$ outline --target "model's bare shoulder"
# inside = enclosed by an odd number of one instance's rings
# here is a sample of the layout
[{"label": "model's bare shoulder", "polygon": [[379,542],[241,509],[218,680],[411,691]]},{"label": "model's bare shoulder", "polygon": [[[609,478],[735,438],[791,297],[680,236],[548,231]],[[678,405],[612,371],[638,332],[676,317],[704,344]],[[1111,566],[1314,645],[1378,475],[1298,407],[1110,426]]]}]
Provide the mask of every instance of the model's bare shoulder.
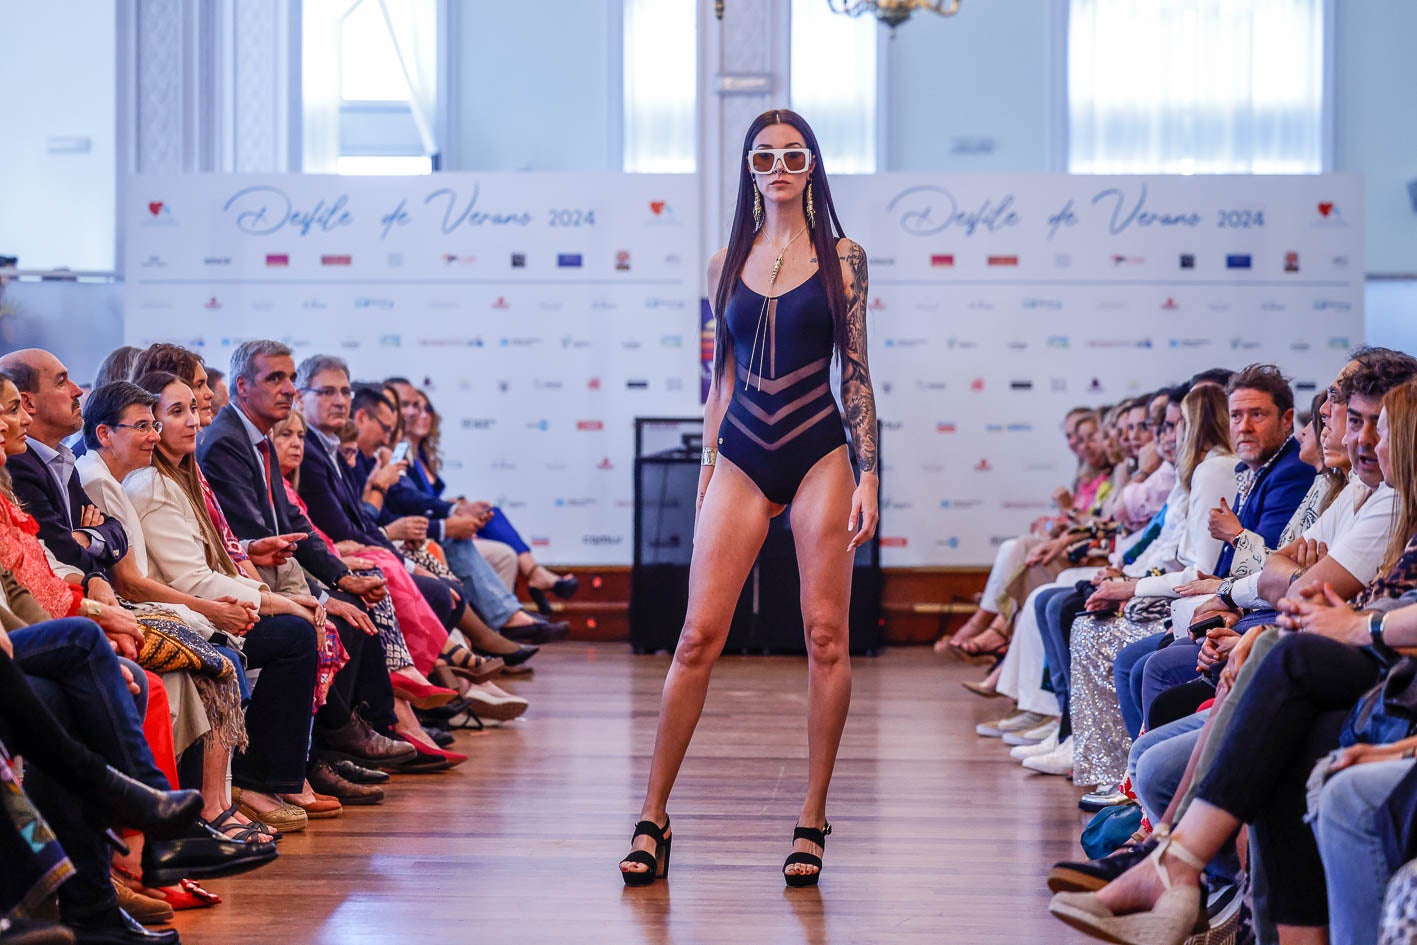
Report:
[{"label": "model's bare shoulder", "polygon": [[707,272],[708,284],[710,297],[712,297],[721,276],[727,253],[726,247],[717,251],[709,260]]}]

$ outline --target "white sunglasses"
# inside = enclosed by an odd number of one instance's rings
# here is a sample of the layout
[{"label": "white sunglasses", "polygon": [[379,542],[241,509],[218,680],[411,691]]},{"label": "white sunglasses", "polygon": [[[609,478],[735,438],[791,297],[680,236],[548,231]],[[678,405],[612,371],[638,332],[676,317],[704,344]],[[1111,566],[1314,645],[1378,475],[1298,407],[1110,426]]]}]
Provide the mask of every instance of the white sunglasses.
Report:
[{"label": "white sunglasses", "polygon": [[747,159],[750,169],[755,172],[765,174],[773,172],[779,162],[786,172],[793,174],[805,173],[810,166],[811,150],[804,148],[785,148],[783,149],[758,149],[749,152]]}]

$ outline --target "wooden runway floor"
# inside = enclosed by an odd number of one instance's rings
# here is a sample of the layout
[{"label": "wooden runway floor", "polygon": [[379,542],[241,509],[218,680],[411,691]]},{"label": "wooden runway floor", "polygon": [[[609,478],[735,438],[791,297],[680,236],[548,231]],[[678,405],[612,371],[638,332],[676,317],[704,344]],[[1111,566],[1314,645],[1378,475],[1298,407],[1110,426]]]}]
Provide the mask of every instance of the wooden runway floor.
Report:
[{"label": "wooden runway floor", "polygon": [[780,657],[725,657],[716,672],[705,716],[670,806],[676,839],[670,881],[645,889],[624,889],[616,869],[634,822],[652,745],[658,696],[668,656],[633,656],[627,646],[563,643],[544,648],[532,680],[507,684],[533,701],[523,720],[457,740],[473,760],[449,773],[395,778],[384,806],[354,809],[283,840],[280,860],[257,873],[209,884],[227,900],[213,910],[179,913],[175,926],[194,945],[376,943],[675,943],[863,943],[1073,943],[1087,940],[1047,916],[1043,877],[1053,860],[1078,855],[1078,793],[1067,780],[1031,774],[1009,759],[1001,742],[975,737],[973,725],[1002,711],[1005,700],[984,701],[963,691],[958,681],[984,675],[979,668],[941,660],[924,647],[893,649],[877,659],[855,659],[855,695],[833,786],[825,873],[818,890],[785,890],[780,873],[805,779],[805,661]]}]

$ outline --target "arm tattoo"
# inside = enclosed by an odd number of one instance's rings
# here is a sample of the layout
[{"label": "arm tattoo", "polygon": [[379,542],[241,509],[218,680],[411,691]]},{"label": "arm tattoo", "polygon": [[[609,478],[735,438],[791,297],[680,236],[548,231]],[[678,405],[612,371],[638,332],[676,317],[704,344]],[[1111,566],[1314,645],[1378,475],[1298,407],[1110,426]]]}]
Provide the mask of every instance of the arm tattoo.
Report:
[{"label": "arm tattoo", "polygon": [[866,325],[868,282],[867,262],[864,250],[853,241],[843,259],[849,265],[851,276],[846,288],[847,304],[846,328],[847,340],[842,369],[843,402],[861,473],[877,472],[877,424],[873,390],[867,365],[867,330]]}]

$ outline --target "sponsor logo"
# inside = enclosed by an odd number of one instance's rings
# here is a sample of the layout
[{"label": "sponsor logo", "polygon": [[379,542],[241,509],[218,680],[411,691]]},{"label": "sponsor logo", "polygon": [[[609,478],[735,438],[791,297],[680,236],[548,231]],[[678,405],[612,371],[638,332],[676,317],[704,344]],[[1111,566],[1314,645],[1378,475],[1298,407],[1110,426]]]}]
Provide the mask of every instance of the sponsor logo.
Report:
[{"label": "sponsor logo", "polygon": [[444,266],[465,265],[474,265],[477,261],[477,257],[474,255],[443,253],[442,258]]},{"label": "sponsor logo", "polygon": [[401,335],[393,334],[380,335],[379,342],[380,345],[386,347],[401,347]]},{"label": "sponsor logo", "polygon": [[352,265],[352,256],[345,254],[325,254],[320,257],[322,266],[331,267],[346,267]]},{"label": "sponsor logo", "polygon": [[1339,311],[1346,312],[1352,310],[1352,304],[1346,301],[1329,299],[1318,299],[1311,304],[1314,311]]},{"label": "sponsor logo", "polygon": [[649,381],[645,379],[627,379],[625,383],[625,388],[633,390],[645,390],[649,389]]},{"label": "sponsor logo", "polygon": [[499,296],[496,300],[492,302],[490,307],[495,310],[505,310],[511,307],[504,296]]},{"label": "sponsor logo", "polygon": [[1275,300],[1263,300],[1260,305],[1261,311],[1277,312],[1286,310],[1287,306]]},{"label": "sponsor logo", "polygon": [[624,350],[639,350],[642,346],[642,342],[637,339],[627,339],[622,341],[620,347]]},{"label": "sponsor logo", "polygon": [[603,456],[601,460],[597,463],[595,468],[602,470],[611,470],[616,468],[608,456]]},{"label": "sponsor logo", "polygon": [[616,309],[615,303],[604,299],[598,299],[590,302],[590,309],[594,311],[608,311]]},{"label": "sponsor logo", "polygon": [[1195,270],[1195,255],[1191,253],[1184,253],[1179,255],[1179,268],[1183,270]]},{"label": "sponsor logo", "polygon": [[289,254],[283,253],[268,253],[265,257],[265,265],[269,268],[288,268],[290,264],[290,258]]},{"label": "sponsor logo", "polygon": [[515,471],[517,467],[516,463],[503,459],[498,459],[491,463],[489,468],[495,471]]},{"label": "sponsor logo", "polygon": [[[686,306],[686,302],[682,299],[678,299],[658,297],[648,297],[644,303],[644,308],[651,310],[662,308],[670,308],[678,310],[683,310]],[[607,303],[608,308],[614,306]]]},{"label": "sponsor logo", "polygon": [[1150,348],[1154,346],[1151,338],[1133,340],[1121,339],[1093,339],[1086,342],[1086,347],[1099,349],[1140,348]]},{"label": "sponsor logo", "polygon": [[313,297],[302,300],[302,308],[311,311],[320,311],[327,310],[329,306],[328,302],[321,298]]},{"label": "sponsor logo", "polygon": [[592,507],[598,504],[596,499],[592,497],[573,497],[569,498],[559,497],[554,500],[555,507],[580,508],[587,508]]},{"label": "sponsor logo", "polygon": [[1010,390],[1019,391],[1033,390],[1033,381],[1025,379],[1010,380]]},{"label": "sponsor logo", "polygon": [[947,389],[945,381],[917,380],[916,384],[917,390],[924,391],[943,391]]},{"label": "sponsor logo", "polygon": [[871,310],[876,311],[884,310],[887,306],[881,297],[878,296],[873,298],[869,306]]},{"label": "sponsor logo", "polygon": [[927,339],[920,337],[914,338],[889,338],[885,339],[885,347],[893,347],[912,348],[921,346],[926,344]]},{"label": "sponsor logo", "polygon": [[1252,266],[1252,257],[1248,254],[1226,254],[1226,268],[1232,270],[1249,270]]},{"label": "sponsor logo", "polygon": [[1110,258],[1114,268],[1125,266],[1136,266],[1145,264],[1145,257],[1117,254],[1113,254]]},{"label": "sponsor logo", "polygon": [[203,261],[206,266],[230,266],[232,263],[232,257],[226,256],[206,256]]},{"label": "sponsor logo", "polygon": [[1302,392],[1313,393],[1317,391],[1318,384],[1313,381],[1296,381],[1292,384],[1297,392]]},{"label": "sponsor logo", "polygon": [[387,254],[387,265],[392,268],[401,268],[404,264],[404,254],[395,252]]},{"label": "sponsor logo", "polygon": [[950,536],[946,538],[939,538],[935,540],[935,545],[942,547],[947,547],[952,549],[956,549],[960,547],[960,538],[957,536]]},{"label": "sponsor logo", "polygon": [[538,390],[561,390],[563,387],[563,383],[560,379],[554,380],[549,380],[533,379],[533,389]]},{"label": "sponsor logo", "polygon": [[583,535],[581,539],[583,544],[595,546],[610,546],[622,544],[623,536],[618,535],[600,534]]},{"label": "sponsor logo", "polygon": [[170,217],[171,213],[169,209],[163,201],[152,201],[147,204],[147,208],[151,218],[156,218]]},{"label": "sponsor logo", "polygon": [[461,337],[435,337],[433,338],[419,338],[416,343],[421,347],[482,347],[484,343],[480,337],[467,338]]},{"label": "sponsor logo", "polygon": [[982,377],[975,377],[970,384],[970,390],[974,392],[983,392],[986,386],[985,381]]},{"label": "sponsor logo", "polygon": [[900,548],[907,547],[908,543],[908,538],[904,536],[880,536],[879,543],[882,548]]},{"label": "sponsor logo", "polygon": [[1284,255],[1284,271],[1287,273],[1298,273],[1300,269],[1298,252],[1294,251],[1287,251]]},{"label": "sponsor logo", "polygon": [[930,266],[933,268],[953,268],[955,264],[955,258],[953,254],[932,254],[930,257]]},{"label": "sponsor logo", "polygon": [[1167,297],[1160,307],[1163,311],[1177,311],[1180,307],[1173,297]]},{"label": "sponsor logo", "polygon": [[1072,258],[1070,254],[1055,254],[1054,259],[1054,266],[1060,268],[1069,268],[1072,264]]},{"label": "sponsor logo", "polygon": [[355,300],[355,307],[358,309],[367,309],[371,308],[385,310],[390,310],[394,308],[395,304],[393,299],[383,298],[360,297]]},{"label": "sponsor logo", "polygon": [[1291,342],[1290,346],[1291,350],[1302,352],[1311,350],[1311,345],[1305,341],[1297,341]]},{"label": "sponsor logo", "polygon": [[579,431],[602,431],[604,428],[604,422],[601,420],[578,420],[575,427]]},{"label": "sponsor logo", "polygon": [[549,431],[550,427],[549,421],[545,419],[539,419],[541,420],[532,421],[525,424],[526,428],[537,430],[541,432],[545,432]]},{"label": "sponsor logo", "polygon": [[1348,223],[1344,220],[1341,208],[1335,203],[1331,201],[1322,201],[1316,204],[1317,214],[1314,218],[1314,225],[1326,227],[1347,227]]},{"label": "sponsor logo", "polygon": [[959,349],[964,350],[973,349],[978,347],[978,343],[974,340],[961,338],[953,336],[947,339],[946,344],[947,348],[951,350]]},{"label": "sponsor logo", "polygon": [[973,467],[974,470],[978,472],[990,472],[994,468],[987,458],[981,458]]},{"label": "sponsor logo", "polygon": [[1193,349],[1207,347],[1211,344],[1211,339],[1205,338],[1173,338],[1169,340],[1169,347],[1175,349]]},{"label": "sponsor logo", "polygon": [[1328,338],[1327,345],[1331,350],[1347,351],[1350,347],[1350,339],[1346,336],[1336,336]]},{"label": "sponsor logo", "polygon": [[166,268],[168,264],[162,257],[155,255],[150,255],[144,261],[140,263],[140,268]]},{"label": "sponsor logo", "polygon": [[936,423],[936,432],[944,434],[953,434],[957,432],[958,428],[956,422],[946,422],[942,421]]},{"label": "sponsor logo", "polygon": [[1090,393],[1098,393],[1102,392],[1106,389],[1100,379],[1101,378],[1093,377],[1090,381],[1086,390]]},{"label": "sponsor logo", "polygon": [[1254,350],[1260,348],[1260,343],[1258,340],[1239,337],[1232,337],[1230,340],[1230,346],[1232,350]]},{"label": "sponsor logo", "polygon": [[583,264],[583,258],[582,254],[576,253],[559,253],[557,256],[557,268],[581,268]]},{"label": "sponsor logo", "polygon": [[1350,258],[1346,255],[1337,255],[1332,258],[1331,262],[1335,268],[1346,269],[1350,263]]},{"label": "sponsor logo", "polygon": [[895,510],[908,510],[914,507],[912,502],[890,499],[886,499],[881,505],[882,509]]},{"label": "sponsor logo", "polygon": [[988,255],[986,264],[990,267],[1017,267],[1019,264],[1019,255]]},{"label": "sponsor logo", "polygon": [[977,499],[958,499],[946,498],[940,500],[939,504],[941,508],[956,510],[964,510],[978,507],[982,505],[982,501]]},{"label": "sponsor logo", "polygon": [[574,349],[587,348],[592,345],[592,340],[585,338],[578,338],[568,335],[560,337],[560,343],[563,349]]},{"label": "sponsor logo", "polygon": [[1032,297],[1028,297],[1023,300],[1022,305],[1024,309],[1029,310],[1037,309],[1062,310],[1062,300]]},{"label": "sponsor logo", "polygon": [[615,271],[631,271],[631,262],[629,250],[618,250],[615,254],[614,261]]},{"label": "sponsor logo", "polygon": [[1004,500],[1000,502],[999,508],[1009,510],[1033,510],[1048,509],[1052,507],[1049,503],[1039,501],[1017,500]]},{"label": "sponsor logo", "polygon": [[512,253],[510,257],[510,262],[511,268],[518,269],[525,268],[527,262],[525,253]]},{"label": "sponsor logo", "polygon": [[873,267],[878,269],[883,268],[894,268],[897,260],[893,257],[877,257],[871,259],[870,264]]},{"label": "sponsor logo", "polygon": [[904,429],[904,424],[902,421],[882,420],[881,423],[884,430],[891,431],[899,431]]},{"label": "sponsor logo", "polygon": [[499,338],[499,345],[503,347],[530,347],[540,345],[544,340],[538,336],[513,336]]},{"label": "sponsor logo", "polygon": [[530,544],[534,547],[549,547],[551,543],[549,538],[544,536],[531,536],[529,540]]},{"label": "sponsor logo", "polygon": [[587,386],[589,390],[601,390],[601,379],[598,377],[592,377],[588,379]]},{"label": "sponsor logo", "polygon": [[995,307],[992,303],[984,300],[971,300],[967,306],[967,310],[972,311],[992,311]]},{"label": "sponsor logo", "polygon": [[1019,339],[1015,339],[1008,342],[1005,346],[1010,350],[1020,351],[1025,350],[1029,347],[1027,342]]},{"label": "sponsor logo", "polygon": [[1068,336],[1062,335],[1052,335],[1047,337],[1046,342],[1046,347],[1054,349],[1068,349],[1070,345],[1070,340]]},{"label": "sponsor logo", "polygon": [[660,337],[659,342],[661,347],[681,348],[684,343],[684,337],[681,335],[664,335]]},{"label": "sponsor logo", "polygon": [[218,310],[224,307],[217,297],[211,296],[202,306],[208,310]]},{"label": "sponsor logo", "polygon": [[[482,430],[491,429],[496,423],[495,418],[462,418],[461,425],[463,429]],[[493,468],[500,468],[495,462]]]}]

